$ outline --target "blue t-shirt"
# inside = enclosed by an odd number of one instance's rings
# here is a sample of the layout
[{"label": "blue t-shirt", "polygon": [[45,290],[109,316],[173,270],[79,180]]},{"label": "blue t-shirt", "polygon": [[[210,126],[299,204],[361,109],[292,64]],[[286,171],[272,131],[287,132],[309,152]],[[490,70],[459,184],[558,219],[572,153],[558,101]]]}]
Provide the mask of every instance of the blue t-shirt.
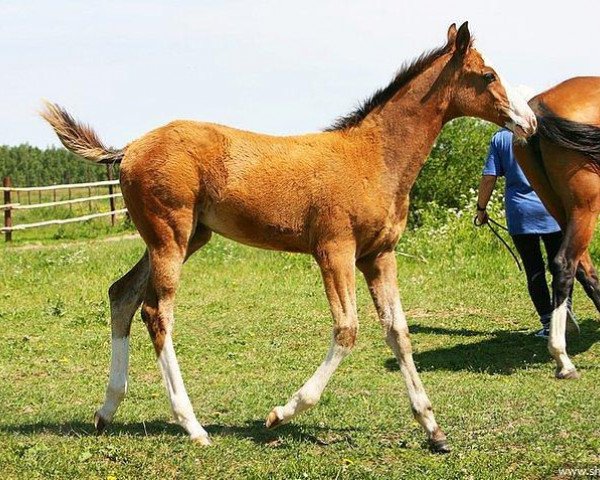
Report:
[{"label": "blue t-shirt", "polygon": [[503,128],[495,134],[492,138],[485,166],[482,175],[505,176],[505,207],[508,230],[511,235],[524,234],[542,234],[560,231],[560,227],[554,219],[547,211],[525,177],[513,154],[512,147],[513,133]]}]

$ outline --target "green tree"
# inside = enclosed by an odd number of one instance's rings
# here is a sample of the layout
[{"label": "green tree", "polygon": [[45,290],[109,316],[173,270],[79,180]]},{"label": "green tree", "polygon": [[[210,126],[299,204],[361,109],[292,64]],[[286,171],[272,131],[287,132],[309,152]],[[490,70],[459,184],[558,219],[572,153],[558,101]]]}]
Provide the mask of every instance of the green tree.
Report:
[{"label": "green tree", "polygon": [[[106,180],[106,167],[102,165],[95,165],[62,148],[41,149],[25,144],[17,146],[0,146],[0,176],[10,176],[15,186],[34,186],[69,183],[78,183]],[[116,177],[119,172],[115,172]]]},{"label": "green tree", "polygon": [[440,134],[411,192],[411,223],[414,227],[420,223],[419,212],[433,202],[440,207],[460,209],[464,207],[472,196],[472,190],[477,188],[492,135],[498,130],[497,126],[480,120],[469,118],[462,118],[453,121],[446,125]]}]

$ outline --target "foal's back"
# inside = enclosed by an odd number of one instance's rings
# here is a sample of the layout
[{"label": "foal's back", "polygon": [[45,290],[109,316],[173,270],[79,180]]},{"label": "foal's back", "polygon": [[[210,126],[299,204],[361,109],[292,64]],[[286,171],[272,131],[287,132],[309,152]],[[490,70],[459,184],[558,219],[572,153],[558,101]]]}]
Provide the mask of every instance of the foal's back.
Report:
[{"label": "foal's back", "polygon": [[[135,210],[137,205],[163,210],[192,209],[197,221],[216,232],[240,242],[264,248],[305,252],[311,251],[314,241],[331,234],[356,233],[356,229],[366,229],[365,235],[372,235],[386,225],[393,197],[393,188],[385,183],[385,167],[375,135],[353,132],[333,132],[281,137],[253,133],[215,124],[186,121],[176,121],[148,133],[128,146],[121,167],[121,181],[126,204]],[[140,207],[137,214],[146,215]]]}]

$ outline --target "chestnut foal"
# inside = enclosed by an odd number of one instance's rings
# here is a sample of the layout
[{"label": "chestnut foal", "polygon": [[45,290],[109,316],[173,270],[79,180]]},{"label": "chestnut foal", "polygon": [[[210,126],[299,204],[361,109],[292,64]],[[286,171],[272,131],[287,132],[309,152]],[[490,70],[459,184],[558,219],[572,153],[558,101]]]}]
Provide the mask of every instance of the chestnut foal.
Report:
[{"label": "chestnut foal", "polygon": [[555,217],[564,233],[563,241],[552,265],[554,310],[552,315],[548,348],[557,365],[556,377],[560,379],[574,379],[580,376],[567,354],[565,332],[567,317],[566,301],[576,276],[600,312],[600,283],[587,248],[592,238],[600,208],[600,77],[575,77],[533,97],[529,103],[538,117],[539,131],[527,143],[516,142],[514,146],[515,156],[534,189],[551,214]]},{"label": "chestnut foal", "polygon": [[422,425],[434,451],[448,451],[445,435],[439,427],[413,361],[408,330],[398,291],[394,248],[406,223],[409,192],[443,124],[458,116],[475,116],[510,128],[524,137],[535,132],[536,119],[526,102],[513,95],[473,46],[466,21],[459,29],[451,25],[445,46],[423,55],[400,71],[386,88],[379,90],[354,113],[342,118],[324,133],[285,137],[266,136],[215,124],[178,120],[144,135],[120,150],[106,149],[91,129],[76,122],[61,108],[49,103],[43,115],[69,150],[98,163],[121,163],[121,186],[126,206],[148,249],[138,263],[109,289],[112,326],[112,361],[105,403],[95,416],[96,429],[101,432],[112,420],[127,388],[129,331],[132,317],[140,305],[142,316],[152,339],[175,419],[198,443],[209,444],[209,437],[196,418],[184,386],[173,347],[173,305],[183,262],[209,241],[212,231],[245,244],[262,248],[311,254],[319,265],[334,322],[330,350],[312,377],[282,406],[275,407],[266,418],[266,427],[280,426],[316,404],[335,369],[354,347],[358,326],[355,292],[355,265],[365,276],[388,343],[398,360],[416,420]]}]

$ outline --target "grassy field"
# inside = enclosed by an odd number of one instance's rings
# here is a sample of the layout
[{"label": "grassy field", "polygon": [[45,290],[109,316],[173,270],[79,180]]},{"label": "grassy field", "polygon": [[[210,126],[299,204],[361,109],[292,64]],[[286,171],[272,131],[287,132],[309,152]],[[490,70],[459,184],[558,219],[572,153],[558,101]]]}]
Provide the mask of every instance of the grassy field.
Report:
[{"label": "grassy field", "polygon": [[130,391],[107,434],[96,438],[90,420],[103,399],[110,355],[106,287],[136,261],[144,249],[140,240],[94,241],[46,245],[38,248],[0,247],[0,317],[3,325],[0,352],[0,471],[3,478],[207,478],[211,479],[414,478],[573,478],[560,468],[600,468],[600,321],[579,287],[574,304],[581,320],[582,334],[570,340],[568,348],[583,377],[578,381],[558,382],[544,342],[531,336],[538,325],[524,287],[524,278],[488,233],[471,229],[467,218],[459,217],[443,227],[428,226],[407,234],[399,246],[399,282],[412,333],[415,358],[441,426],[446,430],[454,452],[446,456],[433,455],[425,448],[424,436],[410,414],[401,375],[383,340],[364,282],[359,282],[358,300],[361,328],[357,347],[339,369],[318,406],[277,431],[266,431],[261,423],[272,407],[285,401],[315,369],[327,351],[331,322],[318,271],[310,258],[249,249],[217,237],[187,263],[177,301],[175,341],[183,374],[198,417],[212,436],[214,447],[202,448],[189,442],[181,429],[171,423],[168,404],[145,328],[137,315],[132,328]]}]

